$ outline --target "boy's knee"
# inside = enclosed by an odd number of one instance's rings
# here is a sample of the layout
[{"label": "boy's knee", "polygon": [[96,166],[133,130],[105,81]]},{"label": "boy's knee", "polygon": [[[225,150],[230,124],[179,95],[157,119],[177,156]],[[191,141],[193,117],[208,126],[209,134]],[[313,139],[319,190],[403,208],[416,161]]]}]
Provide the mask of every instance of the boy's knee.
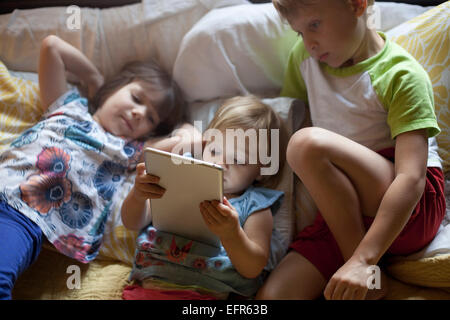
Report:
[{"label": "boy's knee", "polygon": [[326,144],[326,138],[322,129],[314,127],[308,127],[299,130],[293,134],[289,141],[286,154],[286,158],[289,164],[293,168],[298,167],[304,165],[306,165],[308,160],[315,159],[322,154]]}]

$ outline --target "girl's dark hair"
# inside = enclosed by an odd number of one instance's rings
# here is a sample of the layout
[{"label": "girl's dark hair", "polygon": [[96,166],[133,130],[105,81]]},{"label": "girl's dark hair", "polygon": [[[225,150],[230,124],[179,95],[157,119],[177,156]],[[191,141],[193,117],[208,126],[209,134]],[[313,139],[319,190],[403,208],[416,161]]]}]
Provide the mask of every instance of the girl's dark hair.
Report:
[{"label": "girl's dark hair", "polygon": [[112,94],[126,85],[134,81],[140,81],[149,90],[156,94],[150,94],[152,102],[161,120],[158,125],[149,136],[156,136],[165,135],[171,132],[179,123],[187,118],[185,103],[180,89],[171,76],[154,61],[143,62],[139,61],[135,61],[125,65],[118,74],[107,80],[99,89],[90,103],[89,108],[90,113],[94,114]]}]

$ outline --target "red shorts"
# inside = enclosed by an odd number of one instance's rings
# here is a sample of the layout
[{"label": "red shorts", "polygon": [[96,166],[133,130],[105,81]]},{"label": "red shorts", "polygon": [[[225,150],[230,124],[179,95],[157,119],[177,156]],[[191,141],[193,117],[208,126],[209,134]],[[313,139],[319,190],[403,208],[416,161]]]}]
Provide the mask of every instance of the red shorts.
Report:
[{"label": "red shorts", "polygon": [[[417,251],[423,248],[433,240],[445,215],[446,207],[444,192],[444,179],[443,172],[440,168],[430,167],[427,170],[425,191],[407,223],[402,231],[389,248],[386,255],[408,255]],[[344,263],[339,247],[327,225],[319,211],[314,222],[299,233],[295,238],[289,249],[294,250],[310,261],[322,274],[326,280],[329,280],[333,275]],[[390,148],[377,152],[393,162],[394,156],[394,149]],[[363,219],[366,230],[371,226],[374,218],[363,216]]]}]

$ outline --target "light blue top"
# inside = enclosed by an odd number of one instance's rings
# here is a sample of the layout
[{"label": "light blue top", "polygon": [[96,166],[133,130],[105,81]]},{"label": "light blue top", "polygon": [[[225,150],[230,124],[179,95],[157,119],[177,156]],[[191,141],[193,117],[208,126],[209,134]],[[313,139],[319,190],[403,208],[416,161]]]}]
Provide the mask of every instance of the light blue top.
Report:
[{"label": "light blue top", "polygon": [[[241,276],[233,266],[223,246],[218,248],[172,234],[156,230],[151,224],[140,232],[137,241],[137,247],[132,271],[130,276],[131,280],[144,280],[150,277],[181,285],[194,285],[218,292],[233,292],[245,296],[252,296],[262,284],[261,276],[251,280]],[[251,186],[240,196],[228,200],[239,214],[239,221],[242,228],[248,217],[255,212],[268,208],[275,214],[281,204],[284,194],[280,191]]]}]

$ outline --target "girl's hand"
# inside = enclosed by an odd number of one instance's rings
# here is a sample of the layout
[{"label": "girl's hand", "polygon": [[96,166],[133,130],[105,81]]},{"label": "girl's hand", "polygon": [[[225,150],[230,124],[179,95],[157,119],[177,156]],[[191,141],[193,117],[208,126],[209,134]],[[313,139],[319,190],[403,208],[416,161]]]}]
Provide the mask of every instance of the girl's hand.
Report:
[{"label": "girl's hand", "polygon": [[143,201],[149,199],[157,199],[162,197],[166,190],[158,185],[160,178],[156,176],[147,173],[145,167],[145,163],[139,163],[136,168],[137,174],[135,180],[135,184],[133,188],[133,194],[136,199]]},{"label": "girl's hand", "polygon": [[204,220],[209,229],[221,239],[230,237],[234,237],[240,229],[239,218],[238,212],[236,210],[229,202],[224,196],[223,204],[216,200],[212,201],[204,201],[200,203],[200,210]]},{"label": "girl's hand", "polygon": [[188,123],[185,123],[177,129],[173,130],[172,137],[178,139],[170,151],[170,152],[180,154],[187,152],[194,154],[195,150],[195,145],[202,146],[202,134],[197,128],[192,125]]},{"label": "girl's hand", "polygon": [[368,279],[371,274],[368,272],[370,265],[364,262],[357,261],[351,258],[335,273],[329,281],[324,291],[324,295],[327,300],[361,300],[365,299],[368,289]]}]

